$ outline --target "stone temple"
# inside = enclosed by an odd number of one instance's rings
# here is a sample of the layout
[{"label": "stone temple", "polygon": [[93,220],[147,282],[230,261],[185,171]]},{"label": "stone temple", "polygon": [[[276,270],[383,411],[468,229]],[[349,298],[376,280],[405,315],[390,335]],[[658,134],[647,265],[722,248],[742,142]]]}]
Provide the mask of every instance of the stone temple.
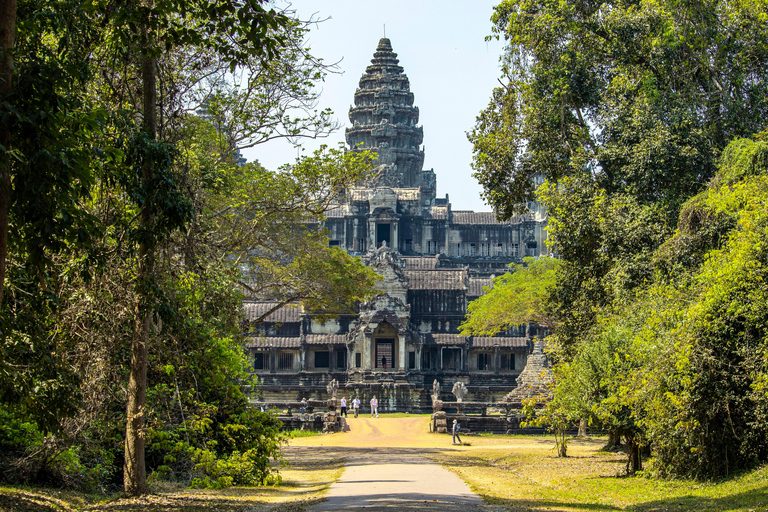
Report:
[{"label": "stone temple", "polygon": [[[252,329],[246,348],[261,382],[262,399],[278,401],[326,398],[326,386],[331,379],[339,381],[339,396],[359,396],[365,405],[375,393],[383,411],[430,411],[433,381],[437,380],[447,397],[458,380],[468,388],[467,401],[497,401],[512,390],[533,349],[535,337],[544,334],[537,325],[522,326],[491,337],[463,337],[457,331],[465,316],[468,302],[482,295],[494,276],[505,272],[510,262],[520,262],[523,257],[545,255],[546,215],[536,203],[529,204],[530,212],[506,222],[497,221],[494,213],[453,210],[448,198],[436,197],[436,173],[424,169],[423,132],[408,80],[388,39],[380,39],[372,60],[361,78],[349,114],[351,125],[345,132],[349,150],[375,149],[378,156],[378,172],[372,181],[348,190],[345,197],[328,215],[329,244],[359,256],[385,278],[379,285],[381,294],[360,306],[357,314],[321,323],[313,314],[298,307],[284,307],[270,314],[264,323]],[[275,304],[267,302],[246,302],[246,318],[253,320],[274,308]]]}]

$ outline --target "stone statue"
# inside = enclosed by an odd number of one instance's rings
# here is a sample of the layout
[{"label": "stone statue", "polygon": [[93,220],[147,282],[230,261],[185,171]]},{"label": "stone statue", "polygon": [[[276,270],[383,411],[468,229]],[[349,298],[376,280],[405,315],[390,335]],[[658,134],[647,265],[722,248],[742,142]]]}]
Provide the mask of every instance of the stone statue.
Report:
[{"label": "stone statue", "polygon": [[458,380],[454,385],[452,391],[456,398],[458,402],[462,402],[464,397],[467,395],[468,391],[464,383]]},{"label": "stone statue", "polygon": [[433,400],[439,400],[440,398],[440,393],[441,389],[440,388],[440,384],[436,378],[433,382],[432,388],[433,392]]},{"label": "stone statue", "polygon": [[335,399],[337,395],[338,387],[338,383],[336,379],[332,379],[328,384],[326,389],[330,396]]}]

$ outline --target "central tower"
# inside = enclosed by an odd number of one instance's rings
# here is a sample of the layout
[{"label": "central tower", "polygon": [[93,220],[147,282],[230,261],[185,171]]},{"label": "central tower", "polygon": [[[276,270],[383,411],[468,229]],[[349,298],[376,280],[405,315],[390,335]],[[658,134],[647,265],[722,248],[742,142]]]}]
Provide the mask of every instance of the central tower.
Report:
[{"label": "central tower", "polygon": [[350,108],[349,117],[352,127],[346,130],[346,140],[351,151],[373,150],[378,153],[379,174],[372,186],[377,187],[404,188],[422,188],[426,192],[434,190],[434,172],[423,173],[424,152],[420,149],[423,139],[423,128],[417,125],[419,117],[419,109],[413,106],[414,96],[410,89],[408,77],[404,73],[388,38],[381,38],[373,58],[359,82],[359,87],[354,94],[354,106]]}]

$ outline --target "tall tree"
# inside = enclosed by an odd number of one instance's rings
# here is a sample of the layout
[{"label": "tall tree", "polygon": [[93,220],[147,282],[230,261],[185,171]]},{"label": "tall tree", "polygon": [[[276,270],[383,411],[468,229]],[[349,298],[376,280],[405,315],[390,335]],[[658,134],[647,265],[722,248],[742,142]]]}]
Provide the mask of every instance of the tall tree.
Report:
[{"label": "tall tree", "polygon": [[684,2],[669,0],[654,2],[507,0],[495,7],[494,30],[509,42],[504,57],[504,87],[499,87],[469,136],[475,147],[474,168],[487,198],[500,216],[507,217],[533,196],[533,175],[540,173],[552,181],[588,171],[607,193],[629,193],[643,203],[660,201],[667,205],[672,222],[680,205],[699,190],[714,173],[717,157],[731,139],[760,132],[768,109],[768,36],[762,26],[768,7],[763,0]]},{"label": "tall tree", "polygon": [[167,172],[173,159],[172,147],[157,140],[158,88],[158,61],[162,51],[174,51],[187,47],[209,47],[221,61],[234,69],[250,58],[269,60],[278,53],[284,40],[281,30],[287,25],[287,16],[265,8],[262,1],[243,3],[235,1],[225,1],[212,5],[206,2],[186,1],[157,2],[147,0],[141,3],[118,6],[108,16],[116,41],[122,42],[124,47],[136,52],[139,69],[137,76],[141,85],[141,99],[135,105],[142,118],[142,130],[134,139],[134,161],[138,177],[135,195],[139,208],[136,286],[138,290],[131,349],[131,359],[128,395],[124,472],[124,488],[126,495],[133,496],[146,493],[145,445],[142,432],[145,422],[147,355],[153,311],[155,281],[154,261],[157,242],[175,228],[181,227],[189,218],[191,210],[179,192],[177,183]]},{"label": "tall tree", "polygon": [[[6,269],[6,263],[8,240],[8,229],[9,211],[11,199],[11,157],[9,153],[10,145],[10,120],[6,114],[0,120],[0,146],[2,150],[0,157],[0,307],[2,307]],[[14,46],[16,34],[16,22],[17,0],[9,0],[0,3],[0,102],[6,103],[12,87],[13,77],[13,62],[12,51]]]}]

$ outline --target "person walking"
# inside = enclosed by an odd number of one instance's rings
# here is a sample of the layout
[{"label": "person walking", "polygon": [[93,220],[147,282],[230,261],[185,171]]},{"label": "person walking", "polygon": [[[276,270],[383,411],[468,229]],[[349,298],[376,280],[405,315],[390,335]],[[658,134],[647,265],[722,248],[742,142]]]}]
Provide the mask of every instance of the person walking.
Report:
[{"label": "person walking", "polygon": [[360,401],[358,397],[355,397],[352,403],[353,408],[354,412],[354,418],[358,418],[359,409],[360,405]]},{"label": "person walking", "polygon": [[371,399],[370,403],[371,409],[371,416],[373,419],[374,415],[378,418],[378,401],[375,395]]},{"label": "person walking", "polygon": [[345,417],[347,417],[347,402],[346,397],[342,397],[340,404],[341,408],[341,413],[339,413]]},{"label": "person walking", "polygon": [[459,435],[460,428],[460,424],[458,423],[456,419],[455,420],[454,418],[452,427],[453,445],[457,444],[456,442],[457,438],[460,445],[462,442]]}]

